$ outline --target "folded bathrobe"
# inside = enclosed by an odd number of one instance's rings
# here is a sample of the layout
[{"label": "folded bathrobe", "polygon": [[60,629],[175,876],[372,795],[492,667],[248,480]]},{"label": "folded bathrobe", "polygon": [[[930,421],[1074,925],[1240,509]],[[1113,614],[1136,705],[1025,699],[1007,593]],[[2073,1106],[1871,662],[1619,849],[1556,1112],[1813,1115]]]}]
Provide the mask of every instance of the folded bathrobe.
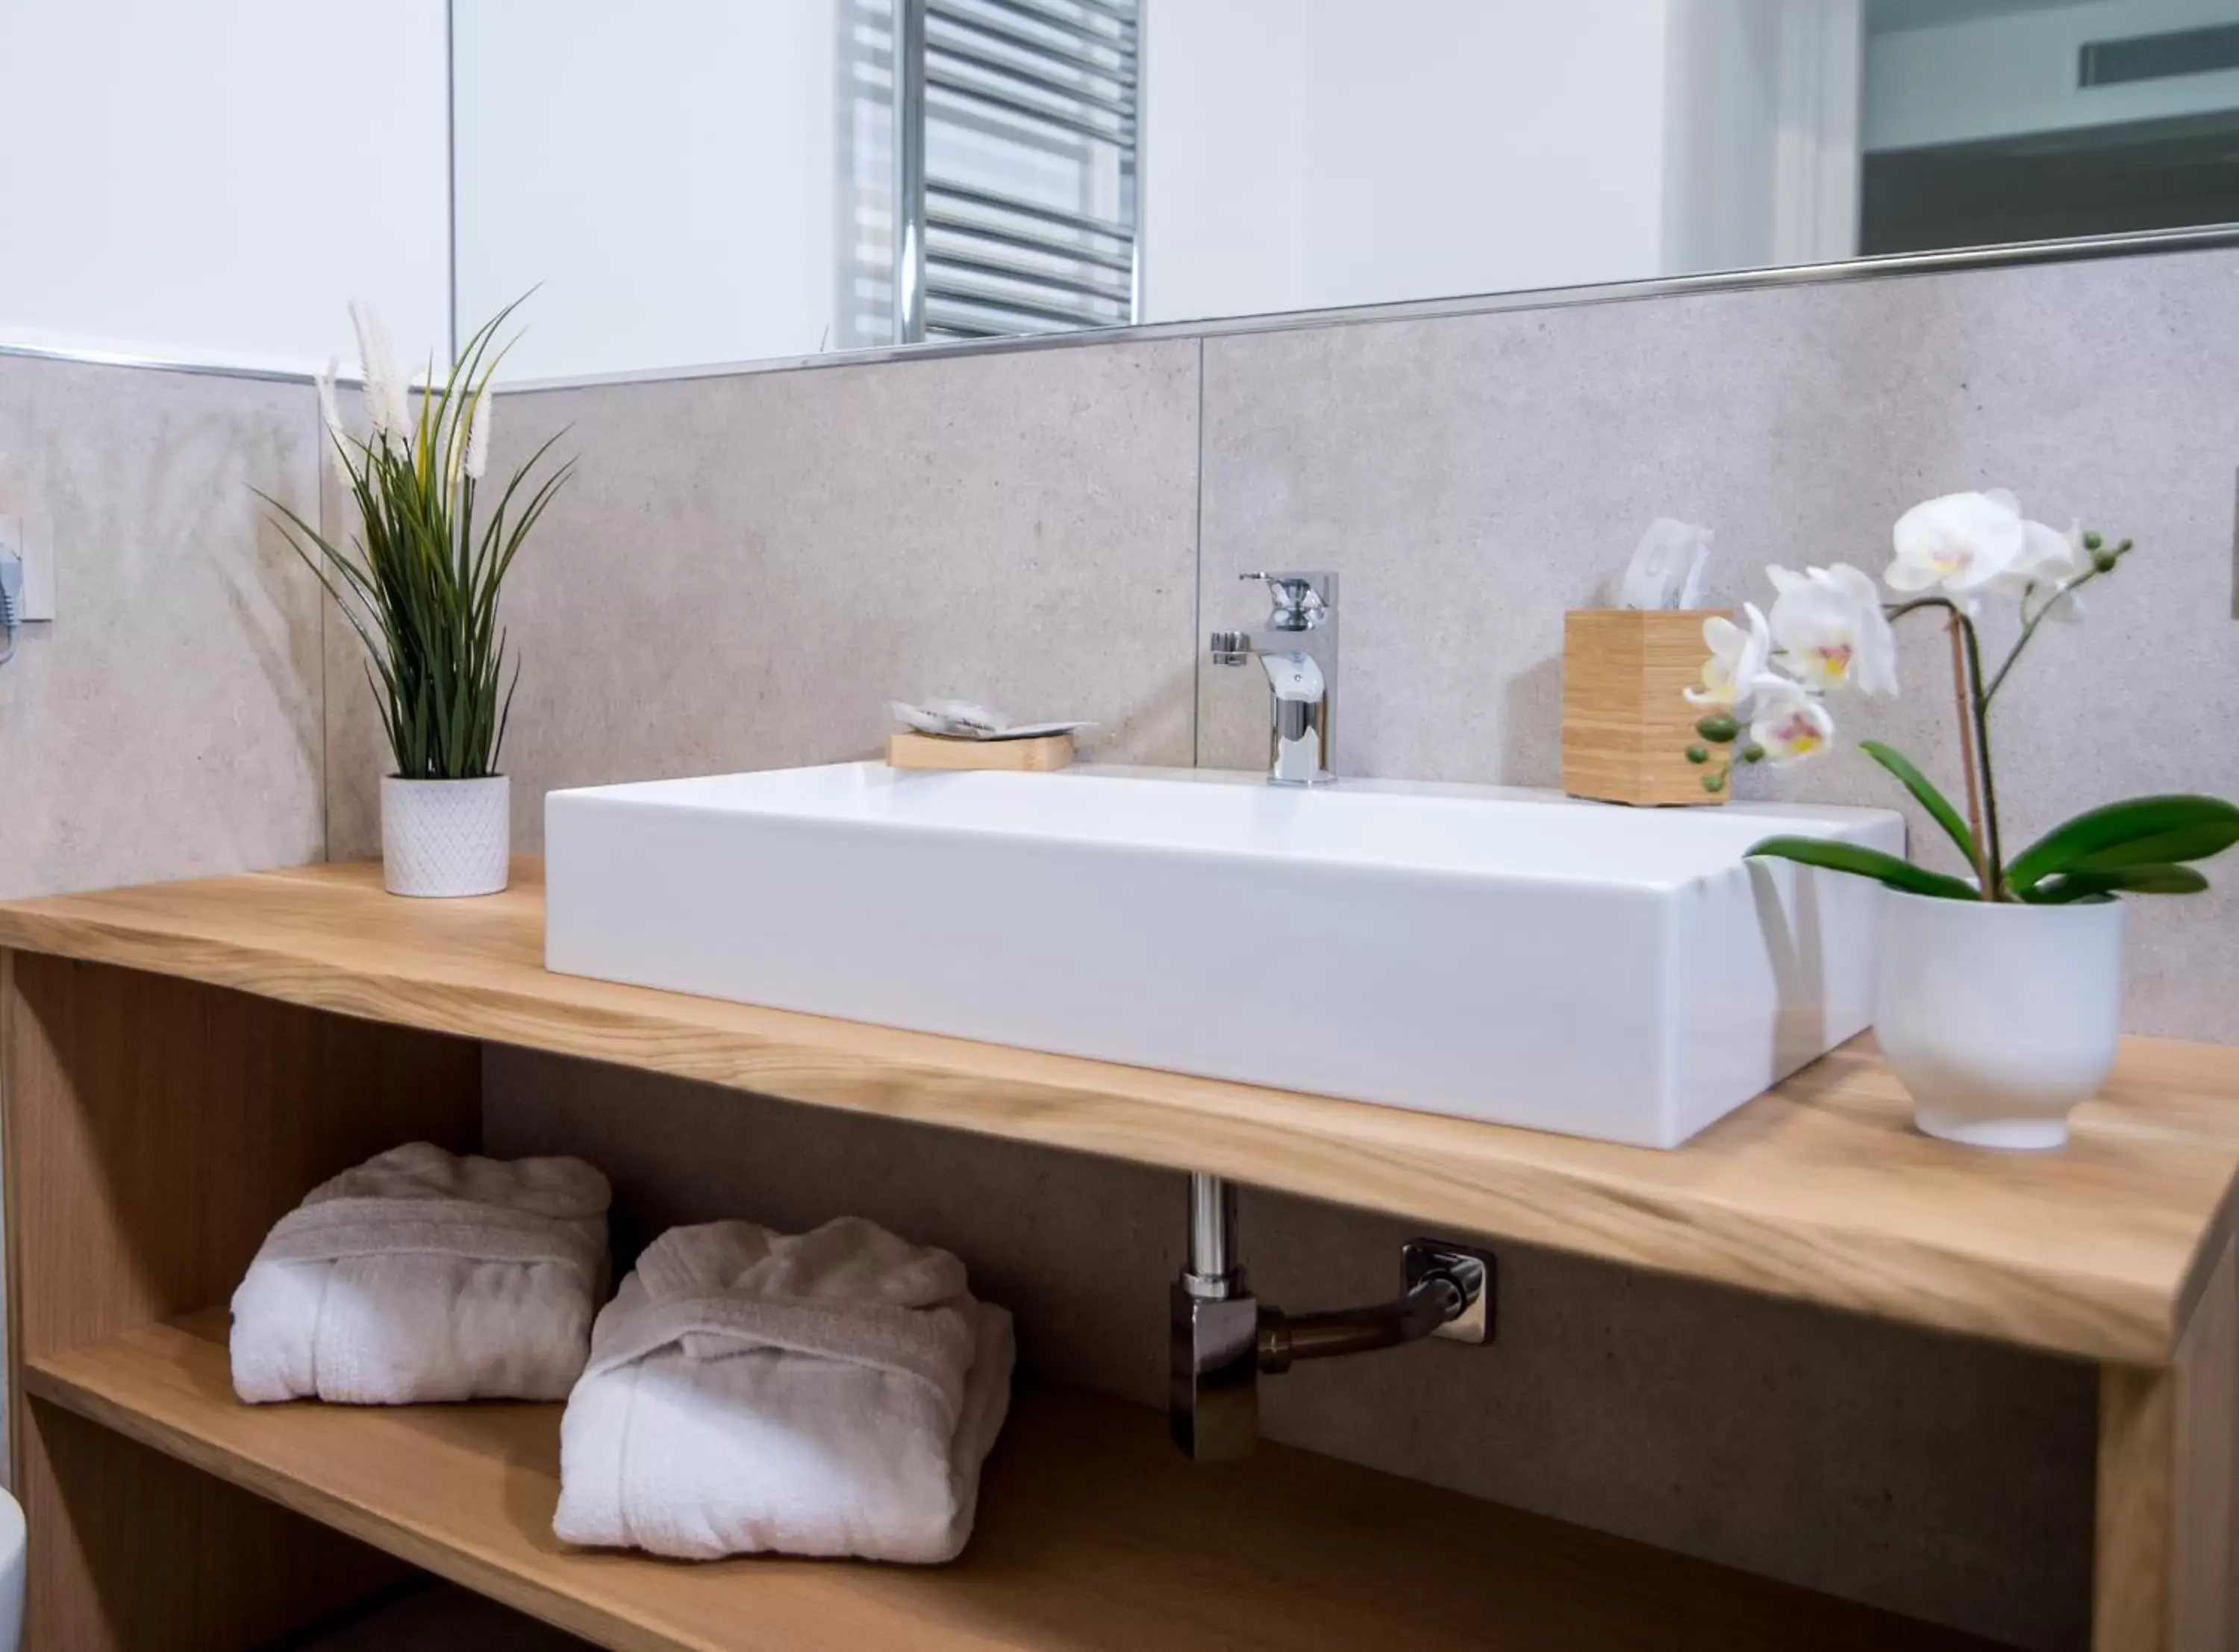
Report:
[{"label": "folded bathrobe", "polygon": [[841,1218],[805,1235],[786,1237],[738,1220],[672,1230],[650,1245],[597,1321],[589,1363],[569,1399],[561,1426],[561,1489],[554,1529],[562,1540],[693,1559],[758,1551],[931,1563],[955,1558],[971,1535],[980,1467],[1007,1414],[1014,1348],[1009,1313],[969,1296],[963,1265],[947,1251],[915,1246],[861,1218]]},{"label": "folded bathrobe", "polygon": [[581,1371],[607,1275],[607,1180],[588,1164],[563,1157],[503,1161],[456,1155],[420,1142],[389,1151],[320,1185],[273,1229],[233,1298],[230,1348],[235,1391],[250,1403],[305,1398],[369,1404],[445,1402],[488,1397],[561,1399]]}]

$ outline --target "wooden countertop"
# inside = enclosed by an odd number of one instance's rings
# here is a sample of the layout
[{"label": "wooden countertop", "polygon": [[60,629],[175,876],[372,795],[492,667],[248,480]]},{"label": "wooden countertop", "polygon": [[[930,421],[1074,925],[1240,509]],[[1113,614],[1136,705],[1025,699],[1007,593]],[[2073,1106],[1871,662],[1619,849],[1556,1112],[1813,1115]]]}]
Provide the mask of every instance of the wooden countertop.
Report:
[{"label": "wooden countertop", "polygon": [[183,977],[346,1014],[601,1060],[786,1098],[1229,1178],[1419,1221],[1427,1231],[1522,1241],[1682,1276],[2108,1363],[2165,1365],[2223,1237],[2239,1156],[2239,1049],[2132,1038],[2105,1097],[2077,1111],[2070,1146],[2043,1156],[1992,1154],[1927,1139],[1910,1129],[1907,1099],[1864,1039],[1848,1045],[1673,1151],[1661,1152],[761,1009],[552,974],[542,969],[541,869],[523,862],[511,892],[476,901],[413,901],[386,897],[375,867],[337,865],[0,905],[0,945]]}]

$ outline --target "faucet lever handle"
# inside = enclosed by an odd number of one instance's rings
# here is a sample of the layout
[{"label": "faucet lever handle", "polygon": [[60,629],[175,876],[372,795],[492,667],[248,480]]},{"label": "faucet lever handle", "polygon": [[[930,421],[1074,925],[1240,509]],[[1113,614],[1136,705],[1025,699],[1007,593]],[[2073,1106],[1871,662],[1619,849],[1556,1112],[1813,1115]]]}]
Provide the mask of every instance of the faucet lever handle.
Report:
[{"label": "faucet lever handle", "polygon": [[1239,574],[1242,582],[1264,582],[1273,605],[1272,622],[1278,629],[1307,629],[1320,623],[1335,605],[1337,575],[1333,572],[1253,572]]}]

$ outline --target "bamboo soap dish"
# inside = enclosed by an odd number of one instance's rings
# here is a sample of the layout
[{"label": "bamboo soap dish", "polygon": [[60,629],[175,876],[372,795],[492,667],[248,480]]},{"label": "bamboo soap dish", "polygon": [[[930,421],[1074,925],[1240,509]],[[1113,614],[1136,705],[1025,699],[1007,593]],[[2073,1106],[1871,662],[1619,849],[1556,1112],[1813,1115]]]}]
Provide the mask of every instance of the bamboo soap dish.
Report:
[{"label": "bamboo soap dish", "polygon": [[1687,748],[1703,744],[1693,726],[1703,713],[1685,699],[1684,690],[1698,686],[1708,649],[1703,636],[1704,621],[1719,610],[1573,610],[1565,614],[1561,722],[1562,788],[1572,796],[1637,805],[1689,806],[1723,803],[1731,787],[1707,790],[1703,780],[1710,767],[1688,761]]},{"label": "bamboo soap dish", "polygon": [[934,771],[987,771],[1044,773],[1058,771],[1072,764],[1075,753],[1073,735],[1063,733],[1011,740],[980,740],[907,732],[889,735],[887,754],[887,764],[897,769]]}]

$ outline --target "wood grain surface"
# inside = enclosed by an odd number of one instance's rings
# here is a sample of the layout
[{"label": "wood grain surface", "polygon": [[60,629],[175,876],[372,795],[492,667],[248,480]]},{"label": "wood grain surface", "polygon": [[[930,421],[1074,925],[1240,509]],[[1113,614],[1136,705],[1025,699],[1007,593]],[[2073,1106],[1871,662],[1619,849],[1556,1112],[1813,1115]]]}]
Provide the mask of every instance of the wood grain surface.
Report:
[{"label": "wood grain surface", "polygon": [[223,1316],[210,1314],[39,1359],[28,1373],[35,1394],[601,1645],[638,1652],[855,1652],[876,1647],[944,1652],[1036,1648],[1093,1652],[1489,1649],[1496,1652],[1893,1652],[1984,1647],[1971,1638],[1283,1447],[1214,1470],[1190,1464],[1175,1453],[1155,1412],[1062,1390],[1024,1393],[989,1466],[973,1544],[953,1567],[920,1568],[764,1557],[695,1564],[568,1548],[553,1537],[559,1407],[522,1404],[377,1408],[239,1405],[228,1384]]},{"label": "wood grain surface", "polygon": [[65,1652],[181,1652],[262,1643],[396,1578],[395,1562],[329,1530],[24,1397],[23,1363],[228,1298],[270,1225],[317,1182],[375,1151],[414,1138],[470,1147],[479,1138],[479,1053],[471,1043],[328,1015],[201,984],[35,954],[0,954],[0,1101],[4,1099],[14,1483],[30,1529],[29,1645]]},{"label": "wood grain surface", "polygon": [[2227,1238],[2171,1367],[2147,1370],[2110,1364],[2101,1370],[2093,1652],[2234,1652],[2239,1646],[2239,1250]]},{"label": "wood grain surface", "polygon": [[579,1056],[785,1098],[1233,1178],[1415,1220],[1437,1231],[1529,1242],[1640,1267],[2104,1362],[2166,1366],[2224,1237],[2239,1154],[2239,1049],[2129,1038],[2103,1098],[2076,1112],[2072,1144],[2051,1154],[1997,1154],[1930,1140],[1910,1129],[1908,1099],[1865,1040],[1848,1045],[1671,1152],[1661,1152],[746,1006],[552,974],[542,969],[540,868],[524,862],[508,893],[474,901],[410,901],[383,895],[375,866],[329,866],[0,905],[0,945],[188,978],[342,1014]]},{"label": "wood grain surface", "polygon": [[1001,740],[979,740],[899,732],[889,736],[886,759],[890,766],[901,769],[953,772],[980,771],[1048,773],[1068,767],[1076,755],[1073,734],[1062,733]]},{"label": "wood grain surface", "polygon": [[[1570,610],[1565,616],[1560,743],[1562,789],[1574,796],[1636,805],[1698,806],[1724,803],[1731,795],[1731,783],[1712,793],[1702,784],[1706,770],[1722,766],[1731,753],[1705,743],[1694,728],[1703,713],[1684,699],[1684,690],[1698,687],[1708,651],[1703,623],[1719,610]],[[1699,746],[1711,753],[1712,764],[1698,766],[1687,761],[1687,748]]]}]

